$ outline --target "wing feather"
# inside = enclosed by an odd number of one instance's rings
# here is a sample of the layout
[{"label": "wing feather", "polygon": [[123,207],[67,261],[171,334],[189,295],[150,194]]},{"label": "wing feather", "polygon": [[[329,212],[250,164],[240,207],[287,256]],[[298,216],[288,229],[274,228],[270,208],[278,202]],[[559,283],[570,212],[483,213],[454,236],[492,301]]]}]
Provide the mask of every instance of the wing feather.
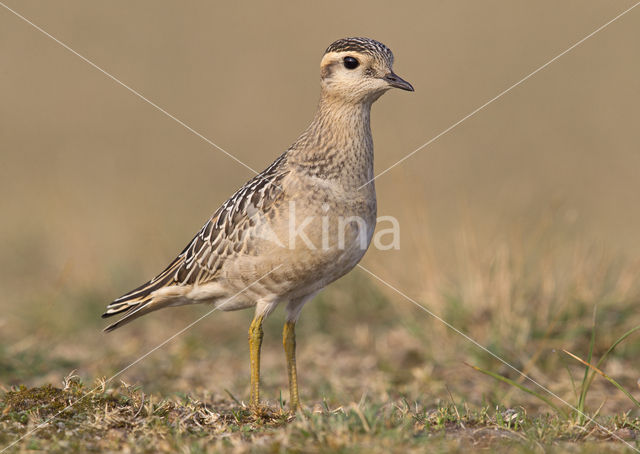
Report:
[{"label": "wing feather", "polygon": [[[117,299],[108,305],[103,317],[124,313],[131,315],[141,309],[141,305],[150,305],[152,301],[151,294],[162,288],[172,286],[189,286],[206,284],[216,278],[226,259],[238,253],[242,248],[241,242],[248,228],[254,224],[252,217],[256,212],[267,213],[272,205],[283,196],[281,182],[288,172],[285,153],[278,158],[266,170],[249,181],[235,193],[211,216],[200,230],[178,256],[159,274],[149,281]],[[121,326],[119,322],[111,327]]]}]

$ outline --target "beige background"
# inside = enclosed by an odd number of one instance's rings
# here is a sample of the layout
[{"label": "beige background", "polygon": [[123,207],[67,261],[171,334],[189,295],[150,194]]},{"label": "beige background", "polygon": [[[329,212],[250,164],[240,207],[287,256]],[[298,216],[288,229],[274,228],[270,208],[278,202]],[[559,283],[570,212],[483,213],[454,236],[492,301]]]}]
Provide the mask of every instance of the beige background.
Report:
[{"label": "beige background", "polygon": [[[296,138],[313,114],[318,95],[318,64],[325,47],[338,37],[367,35],[388,44],[396,55],[396,72],[414,84],[416,93],[390,92],[374,106],[373,121],[377,172],[389,166],[631,5],[633,1],[481,1],[261,3],[238,2],[8,1],[8,5],[257,170],[264,168]],[[182,248],[212,211],[251,176],[250,172],[9,12],[0,7],[0,214],[0,282],[5,306],[12,307],[59,284],[100,289],[113,298],[161,268]],[[402,229],[402,249],[398,252],[369,251],[364,263],[392,282],[416,283],[424,279],[414,257],[427,249],[445,263],[462,231],[472,232],[480,250],[509,235],[527,235],[529,227],[559,231],[609,251],[637,258],[640,248],[639,178],[640,8],[611,25],[377,181],[380,214],[399,217]]]}]

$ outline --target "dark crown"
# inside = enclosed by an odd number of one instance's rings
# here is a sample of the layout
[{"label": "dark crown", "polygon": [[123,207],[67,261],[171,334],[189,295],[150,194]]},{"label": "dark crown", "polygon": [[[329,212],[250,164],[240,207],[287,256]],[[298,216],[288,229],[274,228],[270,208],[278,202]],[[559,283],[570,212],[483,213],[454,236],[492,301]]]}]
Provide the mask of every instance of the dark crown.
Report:
[{"label": "dark crown", "polygon": [[390,49],[382,43],[372,39],[361,37],[352,37],[340,39],[334,42],[326,49],[325,53],[334,52],[346,52],[351,51],[369,54],[375,57],[382,58],[390,64],[393,64],[393,55]]}]

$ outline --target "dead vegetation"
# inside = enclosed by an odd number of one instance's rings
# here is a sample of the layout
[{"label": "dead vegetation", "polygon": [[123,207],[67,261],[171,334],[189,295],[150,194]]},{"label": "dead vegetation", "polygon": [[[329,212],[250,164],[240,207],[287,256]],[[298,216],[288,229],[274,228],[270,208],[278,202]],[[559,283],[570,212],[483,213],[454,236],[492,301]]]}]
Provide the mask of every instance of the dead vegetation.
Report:
[{"label": "dead vegetation", "polygon": [[[563,404],[412,304],[373,284],[364,273],[353,273],[332,287],[306,308],[300,322],[299,363],[304,412],[292,417],[286,412],[286,380],[280,341],[281,319],[279,311],[266,321],[263,365],[265,412],[259,418],[250,413],[243,401],[248,389],[246,330],[251,313],[216,314],[115,378],[110,378],[197,317],[199,308],[168,311],[146,319],[117,335],[101,336],[98,314],[106,297],[63,289],[57,295],[65,304],[24,305],[21,320],[1,331],[0,376],[5,389],[0,400],[0,440],[4,446],[27,434],[12,450],[43,449],[55,451],[204,452],[227,450],[242,452],[322,452],[457,451],[475,447],[507,452],[517,448],[526,452],[563,450],[578,446],[587,453],[636,448],[640,426],[639,409],[633,402],[638,372],[634,362],[640,346],[634,330],[616,344],[616,340],[640,323],[637,313],[638,287],[633,277],[638,267],[577,246],[561,263],[554,258],[555,240],[544,238],[532,245],[515,244],[494,248],[487,256],[471,248],[465,251],[464,270],[445,275],[446,269],[423,260],[421,265],[431,278],[425,286],[415,286],[421,303],[549,389],[570,405]],[[585,365],[562,352],[563,348],[599,367],[619,388],[599,374],[585,374]],[[15,342],[30,326],[37,328]],[[72,368],[78,374],[64,378]]]}]

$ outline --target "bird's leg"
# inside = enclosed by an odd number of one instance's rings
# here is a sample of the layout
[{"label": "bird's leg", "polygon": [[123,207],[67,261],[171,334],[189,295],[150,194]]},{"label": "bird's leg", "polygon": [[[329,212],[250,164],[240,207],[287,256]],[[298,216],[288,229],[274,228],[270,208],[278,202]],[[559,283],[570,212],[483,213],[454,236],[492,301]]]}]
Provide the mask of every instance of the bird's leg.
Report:
[{"label": "bird's leg", "polygon": [[262,325],[264,317],[263,315],[256,315],[252,321],[249,330],[250,365],[251,369],[251,380],[250,403],[251,408],[255,410],[259,408],[260,354],[263,336],[263,332]]},{"label": "bird's leg", "polygon": [[296,364],[295,353],[296,346],[295,335],[295,321],[290,320],[285,322],[283,333],[283,342],[287,363],[290,394],[290,407],[292,412],[297,411],[300,407],[298,389]]}]

